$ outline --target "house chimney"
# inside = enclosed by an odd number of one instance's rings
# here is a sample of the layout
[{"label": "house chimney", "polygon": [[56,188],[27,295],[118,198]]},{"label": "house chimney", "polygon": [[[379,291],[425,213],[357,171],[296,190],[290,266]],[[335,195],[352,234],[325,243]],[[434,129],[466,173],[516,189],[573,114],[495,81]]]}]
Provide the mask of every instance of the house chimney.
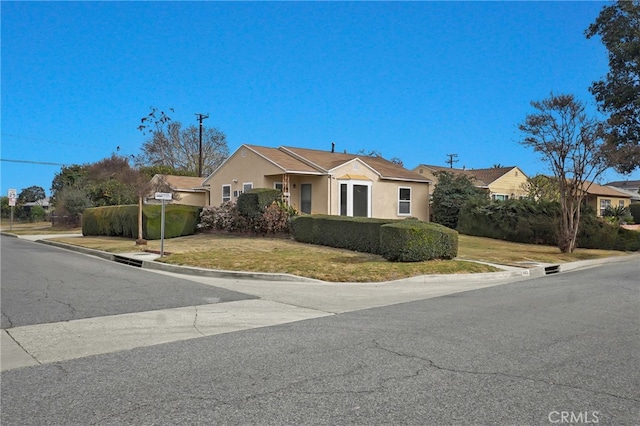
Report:
[{"label": "house chimney", "polygon": [[331,153],[334,153],[335,151],[335,144],[333,141],[332,144]]}]

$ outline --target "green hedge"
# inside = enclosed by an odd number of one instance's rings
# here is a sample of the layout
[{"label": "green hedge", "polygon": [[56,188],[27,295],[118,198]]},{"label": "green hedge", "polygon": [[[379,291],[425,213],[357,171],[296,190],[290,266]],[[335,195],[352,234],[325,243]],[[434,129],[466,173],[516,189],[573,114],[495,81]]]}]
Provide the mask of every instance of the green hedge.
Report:
[{"label": "green hedge", "polygon": [[237,203],[237,208],[242,215],[252,219],[259,217],[264,212],[265,208],[269,206],[281,197],[281,191],[276,189],[264,188],[255,188],[239,195]]},{"label": "green hedge", "polygon": [[632,203],[629,207],[630,214],[632,215],[635,224],[640,224],[640,203]]},{"label": "green hedge", "polygon": [[[531,244],[557,245],[558,219],[561,211],[557,202],[537,202],[530,200],[508,200],[506,201],[478,201],[466,204],[461,211],[458,226],[458,231],[463,234]],[[589,206],[584,206],[581,212],[581,217],[576,247],[632,251],[640,250],[640,233],[611,225],[596,217],[595,211]]]},{"label": "green hedge", "polygon": [[[195,234],[200,215],[201,207],[185,205],[171,204],[165,206],[165,238],[170,238]],[[151,205],[143,207],[143,224],[145,239],[153,240],[161,238],[161,206]]]},{"label": "green hedge", "polygon": [[417,262],[435,259],[452,259],[457,256],[458,246],[458,232],[440,224],[422,222],[414,220],[406,220],[401,222],[381,225],[380,232],[382,251],[382,256],[391,261],[408,262]]},{"label": "green hedge", "polygon": [[[127,238],[138,238],[138,205],[125,205],[121,206],[110,206],[85,209],[82,218],[82,233],[86,236],[115,236]],[[165,205],[165,238],[169,238],[194,234],[199,220],[200,207],[173,204]],[[143,210],[143,238],[152,240],[161,238],[161,215],[162,205],[144,205]]]},{"label": "green hedge", "polygon": [[291,225],[291,234],[296,241],[382,255],[388,260],[405,262],[426,260],[437,258],[450,259],[456,257],[458,244],[458,232],[437,224],[430,224],[413,219],[405,219],[401,220],[322,215],[303,215],[292,218]]},{"label": "green hedge", "polygon": [[112,206],[98,207],[85,209],[82,215],[82,233],[86,236],[113,236],[129,238],[137,238],[138,205],[122,205],[120,206]]},{"label": "green hedge", "polygon": [[357,217],[322,215],[303,215],[292,218],[291,225],[291,232],[294,239],[298,241],[307,243],[347,249],[355,251],[377,254],[381,254],[380,241],[380,227],[385,224],[395,222],[391,219],[377,219]]}]

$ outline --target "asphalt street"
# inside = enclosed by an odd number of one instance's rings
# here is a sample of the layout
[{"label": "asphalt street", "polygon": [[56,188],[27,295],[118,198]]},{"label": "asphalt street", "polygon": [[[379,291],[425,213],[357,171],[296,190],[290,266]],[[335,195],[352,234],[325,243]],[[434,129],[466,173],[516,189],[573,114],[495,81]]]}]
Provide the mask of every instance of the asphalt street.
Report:
[{"label": "asphalt street", "polygon": [[0,272],[1,290],[2,329],[27,325],[58,322],[86,318],[179,307],[252,299],[254,296],[201,284],[188,280],[149,273],[139,269],[35,242],[3,236],[0,241],[2,267]]},{"label": "asphalt street", "polygon": [[[329,295],[323,299],[321,291],[339,293],[340,286],[313,287],[306,306],[295,308],[319,311],[324,315],[302,320],[51,362],[2,372],[2,425],[55,425],[296,424],[522,425],[559,424],[562,418],[581,423],[624,425],[640,424],[640,268],[637,259],[532,279],[519,279],[467,290],[463,282],[434,283],[435,293],[427,292],[430,283],[402,286],[384,285],[361,286],[369,307],[355,303],[351,312]],[[290,306],[305,300],[303,295],[292,296],[296,283],[266,283],[186,277],[138,270],[150,280],[181,280],[219,292],[223,287],[233,295],[251,294],[262,298],[218,302],[220,307],[241,303],[267,302]],[[2,307],[4,312],[5,254],[3,245]],[[165,300],[150,309],[177,305]],[[347,299],[351,297],[356,286],[348,286]],[[300,288],[308,290],[313,284],[300,282]],[[8,331],[31,328],[15,326]],[[381,300],[372,300],[377,290]]]}]

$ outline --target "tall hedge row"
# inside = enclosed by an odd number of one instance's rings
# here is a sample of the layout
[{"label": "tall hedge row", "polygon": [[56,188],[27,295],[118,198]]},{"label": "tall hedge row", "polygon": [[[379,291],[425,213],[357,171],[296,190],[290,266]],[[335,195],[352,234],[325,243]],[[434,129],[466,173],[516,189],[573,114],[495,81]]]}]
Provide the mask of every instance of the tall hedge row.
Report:
[{"label": "tall hedge row", "polygon": [[[509,200],[505,201],[475,201],[466,204],[461,211],[457,230],[464,234],[532,244],[557,245],[558,222],[560,213],[559,205],[555,202],[537,202],[530,200]],[[594,210],[588,206],[584,206],[582,211],[576,247],[635,251],[640,249],[640,233],[611,225],[597,218]]]},{"label": "tall hedge row", "polygon": [[[82,233],[86,236],[115,236],[129,238],[138,238],[138,205],[124,205],[122,206],[111,206],[91,208],[85,210],[82,217]],[[201,207],[172,204],[165,205],[165,238],[169,238],[194,234],[196,231]],[[161,205],[144,205],[143,210],[143,238],[150,240],[161,239]]]}]

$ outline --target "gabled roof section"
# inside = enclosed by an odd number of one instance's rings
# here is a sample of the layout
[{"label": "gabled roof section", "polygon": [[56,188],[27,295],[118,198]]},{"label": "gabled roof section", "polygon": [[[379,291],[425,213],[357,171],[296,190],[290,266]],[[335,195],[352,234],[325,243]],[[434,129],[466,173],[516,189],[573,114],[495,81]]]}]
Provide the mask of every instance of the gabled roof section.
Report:
[{"label": "gabled roof section", "polygon": [[290,147],[280,147],[279,149],[292,155],[313,167],[328,173],[332,170],[356,159],[364,163],[379,175],[382,179],[422,182],[432,182],[420,174],[406,169],[398,164],[392,162],[381,157],[373,157],[369,156],[309,149]]},{"label": "gabled roof section", "polygon": [[[470,169],[469,171],[478,179],[490,184],[494,182],[512,170],[517,168],[517,166],[511,166],[509,167],[498,167],[482,169]],[[519,168],[518,170],[525,175]]]},{"label": "gabled roof section", "polygon": [[[595,183],[591,183],[586,192],[590,195],[603,196],[613,197],[618,198],[632,198],[629,194],[613,188],[614,187],[604,186]],[[589,184],[589,182],[585,182],[585,184],[583,184],[583,188]]]},{"label": "gabled roof section", "polygon": [[181,176],[169,175],[162,175],[158,174],[153,176],[166,183],[172,190],[181,191],[188,191],[199,192],[203,191],[203,184],[204,178],[198,177]]},{"label": "gabled roof section", "polygon": [[253,145],[242,145],[251,150],[265,159],[283,170],[283,172],[292,173],[296,172],[318,174],[326,171],[321,169],[301,160],[279,148],[272,148]]},{"label": "gabled roof section", "polygon": [[455,175],[463,175],[468,177],[473,182],[476,187],[485,188],[487,187],[487,183],[483,180],[478,178],[471,170],[453,168],[447,167],[422,164],[415,169],[424,168],[429,169],[433,173],[442,172],[446,172],[451,173]]}]

